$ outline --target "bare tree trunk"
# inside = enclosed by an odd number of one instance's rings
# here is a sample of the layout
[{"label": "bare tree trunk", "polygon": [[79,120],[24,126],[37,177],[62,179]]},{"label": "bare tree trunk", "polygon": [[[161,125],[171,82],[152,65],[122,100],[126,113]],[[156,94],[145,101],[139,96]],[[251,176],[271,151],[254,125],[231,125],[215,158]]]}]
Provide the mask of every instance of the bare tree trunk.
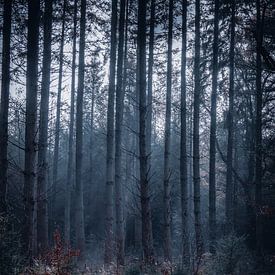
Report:
[{"label": "bare tree trunk", "polygon": [[171,235],[171,191],[170,178],[171,174],[170,163],[171,131],[171,101],[172,79],[172,50],[173,28],[173,0],[169,0],[169,7],[168,40],[167,65],[167,78],[166,105],[165,128],[164,151],[164,213],[164,256],[165,260],[172,260]]},{"label": "bare tree trunk", "polygon": [[[255,192],[256,214],[256,247],[258,255],[262,255],[263,249],[263,233],[261,212],[262,202],[262,158],[263,160],[262,151],[262,110],[263,106],[261,80],[262,74],[261,51],[263,36],[263,24],[261,16],[261,5],[260,0],[256,0],[257,18],[257,38],[256,75],[256,132],[255,143],[256,165],[255,174],[256,188]],[[264,18],[264,11],[263,16]]]},{"label": "bare tree trunk", "polygon": [[[149,47],[148,70],[148,79],[147,102],[147,123],[146,127],[147,143],[148,150],[147,148],[148,160],[149,177],[150,179],[152,174],[151,165],[151,159],[152,151],[151,147],[152,139],[152,103],[153,105],[152,99],[153,72],[154,56],[154,52],[155,30],[154,32],[155,26],[155,11],[156,7],[155,0],[151,0],[150,19],[150,31],[149,29],[150,34],[149,41]],[[152,257],[151,261],[152,260],[153,260],[154,251],[153,244],[153,238],[152,225],[151,212],[150,214],[150,220],[149,218],[150,226],[150,253]]]},{"label": "bare tree trunk", "polygon": [[122,128],[123,118],[124,102],[123,79],[123,71],[124,49],[125,24],[125,20],[126,0],[121,0],[120,3],[119,33],[118,49],[117,76],[116,99],[116,110],[115,133],[115,189],[116,211],[116,233],[117,255],[117,265],[124,265],[124,222],[123,209],[122,186],[122,167],[121,169],[122,161]]},{"label": "bare tree trunk", "polygon": [[11,29],[12,3],[12,0],[5,0],[4,3],[3,26],[3,33],[2,56],[2,70],[1,93],[1,97],[0,120],[0,213],[5,213],[7,210],[6,198],[7,186],[8,156],[7,157],[8,144],[8,118],[10,86],[10,51]]},{"label": "bare tree trunk", "polygon": [[230,65],[229,88],[229,99],[228,122],[228,133],[227,156],[227,162],[226,183],[226,217],[227,231],[229,232],[233,230],[233,173],[232,169],[233,165],[233,151],[234,123],[234,78],[235,48],[235,0],[232,0],[231,7],[231,27],[230,50],[230,61],[229,67]]},{"label": "bare tree trunk", "polygon": [[75,104],[75,82],[76,60],[76,42],[77,20],[77,4],[78,0],[74,0],[74,13],[73,38],[72,61],[72,67],[71,90],[71,97],[70,114],[69,137],[68,155],[67,172],[67,187],[66,192],[65,215],[65,226],[64,224],[65,230],[65,242],[70,245],[70,239],[71,221],[70,217],[71,203],[71,193],[73,178],[73,173],[72,169],[73,165],[73,148],[74,126]]},{"label": "bare tree trunk", "polygon": [[36,171],[35,172],[36,160],[36,139],[37,101],[37,93],[38,71],[38,64],[39,44],[38,46],[39,34],[40,8],[40,0],[28,0],[28,24],[27,47],[27,67],[26,90],[26,99],[25,142],[25,156],[24,179],[24,186],[23,190],[24,202],[24,213],[25,213],[23,225],[23,250],[29,259],[31,259],[33,252],[34,228],[34,207],[35,203],[34,196],[35,177]]},{"label": "bare tree trunk", "polygon": [[188,182],[187,167],[188,163],[187,158],[187,119],[186,100],[187,102],[186,93],[186,62],[187,40],[187,0],[182,0],[182,42],[181,65],[181,125],[180,148],[180,178],[181,192],[182,224],[182,254],[183,264],[189,272],[190,262],[190,250],[189,229],[188,224],[189,220],[188,217],[189,213],[188,204]]},{"label": "bare tree trunk", "polygon": [[216,122],[217,96],[218,72],[218,49],[219,27],[219,0],[215,0],[214,23],[214,30],[213,51],[213,55],[212,64],[213,68],[212,77],[212,83],[211,106],[211,111],[210,134],[210,150],[209,157],[210,155],[209,166],[209,232],[210,252],[215,252],[216,226],[216,127],[217,129]]},{"label": "bare tree trunk", "polygon": [[116,59],[116,48],[117,40],[116,36],[117,22],[117,0],[112,0],[111,30],[111,42],[110,57],[109,80],[108,101],[107,124],[107,145],[106,168],[106,197],[105,236],[105,249],[104,262],[109,265],[113,259],[113,247],[114,243],[113,236],[113,197],[114,175],[114,99],[115,93]]},{"label": "bare tree trunk", "polygon": [[39,130],[38,155],[38,167],[37,190],[37,231],[38,253],[40,254],[45,253],[48,246],[48,207],[47,184],[48,163],[47,158],[48,134],[49,106],[50,75],[51,73],[51,47],[52,25],[52,0],[50,0],[45,2],[44,23],[44,31],[43,54],[42,82],[41,87],[40,117]]},{"label": "bare tree trunk", "polygon": [[75,215],[76,241],[77,248],[81,250],[81,258],[83,258],[85,250],[85,230],[84,217],[83,194],[82,172],[83,152],[83,101],[84,85],[85,63],[85,40],[86,18],[86,0],[81,0],[81,7],[80,30],[79,55],[78,86],[77,95],[76,118],[76,163],[75,194],[76,198]]},{"label": "bare tree trunk", "polygon": [[142,226],[142,241],[144,261],[148,264],[150,262],[152,257],[150,249],[150,212],[150,203],[148,175],[148,159],[146,141],[146,114],[147,110],[146,101],[146,1],[138,0],[138,26],[137,49],[137,90],[139,97],[139,149],[140,171],[140,198],[141,204]]},{"label": "bare tree trunk", "polygon": [[61,38],[60,45],[59,62],[58,85],[58,89],[56,106],[56,110],[55,133],[54,151],[53,162],[53,172],[52,195],[52,204],[51,208],[52,212],[51,218],[53,227],[52,230],[54,230],[55,224],[55,216],[54,214],[56,210],[56,196],[57,190],[58,168],[59,149],[60,133],[60,124],[61,108],[61,104],[62,82],[63,78],[64,48],[64,44],[65,22],[65,17],[67,5],[67,0],[64,0],[63,4],[62,23]]},{"label": "bare tree trunk", "polygon": [[150,169],[151,163],[151,147],[152,137],[151,139],[152,133],[152,96],[153,86],[152,88],[153,82],[153,74],[154,56],[155,26],[155,0],[151,0],[150,19],[150,27],[149,48],[148,69],[148,82],[147,109],[147,140],[148,138],[147,144],[148,148],[147,153],[149,154],[148,159],[148,165]]},{"label": "bare tree trunk", "polygon": [[203,248],[201,228],[201,222],[200,185],[200,139],[199,135],[200,119],[200,109],[201,95],[200,62],[200,0],[196,0],[196,4],[195,11],[196,9],[195,18],[195,50],[194,73],[195,82],[194,93],[194,106],[193,121],[194,119],[193,128],[193,174],[194,196],[194,208],[195,226],[196,242],[197,256],[200,256],[202,254]]}]

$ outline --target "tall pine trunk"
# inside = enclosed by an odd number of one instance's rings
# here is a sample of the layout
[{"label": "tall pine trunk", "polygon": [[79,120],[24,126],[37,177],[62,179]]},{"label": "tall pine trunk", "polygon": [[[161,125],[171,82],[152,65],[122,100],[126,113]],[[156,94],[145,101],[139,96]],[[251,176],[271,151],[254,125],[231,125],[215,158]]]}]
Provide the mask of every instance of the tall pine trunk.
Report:
[{"label": "tall pine trunk", "polygon": [[155,0],[151,0],[150,19],[149,41],[149,48],[148,69],[148,80],[147,101],[147,130],[146,128],[147,134],[147,146],[148,148],[147,153],[149,154],[148,159],[148,165],[150,169],[151,163],[151,155],[152,129],[152,103],[153,81],[153,73],[154,57],[154,53],[155,31],[155,11],[156,7]]},{"label": "tall pine trunk", "polygon": [[126,0],[121,0],[120,3],[119,33],[118,49],[117,76],[116,99],[116,110],[115,133],[115,190],[116,212],[116,233],[117,255],[117,261],[118,265],[124,265],[124,223],[122,189],[122,137],[122,128],[123,120],[124,102],[123,79],[123,72],[124,48],[125,26],[125,20]]},{"label": "tall pine trunk", "polygon": [[60,132],[60,128],[61,106],[61,96],[62,90],[63,74],[64,52],[64,47],[65,21],[65,17],[67,5],[67,0],[64,0],[63,5],[62,20],[61,39],[60,44],[59,61],[58,84],[57,99],[56,106],[56,110],[55,133],[54,151],[53,162],[53,172],[52,195],[52,203],[51,207],[52,213],[51,217],[53,226],[52,230],[54,230],[55,224],[55,220],[56,216],[54,214],[56,210],[56,203],[58,172],[58,162],[59,154]]},{"label": "tall pine trunk", "polygon": [[25,154],[24,177],[24,185],[23,189],[24,203],[24,209],[23,236],[22,242],[23,246],[23,250],[30,260],[33,255],[33,242],[35,237],[34,232],[34,207],[35,205],[34,192],[36,169],[36,142],[37,98],[38,67],[38,61],[39,47],[38,43],[39,39],[40,4],[40,0],[28,0],[28,23],[27,46],[27,66],[26,89],[26,109],[25,132]]},{"label": "tall pine trunk", "polygon": [[0,121],[0,213],[5,213],[7,210],[6,198],[7,186],[8,158],[7,152],[8,148],[8,122],[9,106],[10,84],[10,51],[11,29],[12,3],[12,0],[4,0],[3,30],[2,58],[2,70],[1,93]]},{"label": "tall pine trunk", "polygon": [[76,52],[77,18],[77,6],[78,0],[74,0],[74,11],[73,28],[73,32],[72,65],[71,89],[70,115],[69,136],[68,152],[67,175],[67,187],[66,191],[65,214],[65,219],[64,223],[65,231],[64,237],[67,244],[71,243],[70,242],[71,220],[70,216],[71,204],[71,195],[73,175],[72,169],[73,165],[73,148],[74,126],[75,104],[75,83],[76,61]]},{"label": "tall pine trunk", "polygon": [[200,187],[200,135],[199,131],[200,123],[200,115],[201,95],[200,62],[200,0],[196,0],[195,5],[195,49],[194,72],[194,101],[193,124],[193,175],[194,195],[194,208],[195,228],[196,242],[197,256],[201,255],[203,250],[201,222],[201,218]]},{"label": "tall pine trunk", "polygon": [[85,251],[85,231],[84,216],[83,193],[82,171],[83,157],[83,101],[84,87],[85,65],[85,40],[86,18],[86,0],[81,0],[81,7],[80,30],[79,55],[78,85],[77,95],[76,118],[76,147],[75,162],[76,166],[75,185],[75,196],[76,198],[75,215],[76,243],[77,247],[81,252],[82,258]]},{"label": "tall pine trunk", "polygon": [[211,103],[211,107],[210,138],[210,150],[209,157],[210,155],[209,166],[209,232],[210,252],[214,252],[216,233],[216,127],[217,129],[216,122],[217,96],[218,72],[218,49],[219,27],[219,0],[215,0],[214,23],[214,30],[213,51],[212,68],[213,66],[212,77],[212,84]]},{"label": "tall pine trunk", "polygon": [[189,213],[188,204],[188,185],[187,164],[188,166],[187,157],[187,126],[186,93],[186,62],[187,40],[187,0],[182,0],[182,41],[181,64],[181,121],[180,144],[180,180],[181,192],[182,224],[182,256],[184,265],[189,269],[190,263],[190,250],[189,229],[188,224],[189,220],[188,217]]},{"label": "tall pine trunk", "polygon": [[167,65],[167,76],[166,99],[166,105],[165,128],[164,151],[164,204],[164,254],[165,260],[172,260],[171,235],[171,189],[170,178],[171,174],[170,163],[171,131],[171,103],[172,81],[172,50],[173,28],[173,0],[169,0],[169,7],[168,40]]},{"label": "tall pine trunk", "polygon": [[227,160],[226,183],[226,204],[225,208],[226,212],[226,217],[227,231],[229,232],[233,230],[233,160],[234,126],[234,80],[235,58],[235,4],[235,0],[232,0],[231,5],[231,32],[230,45],[229,66],[230,70],[229,74],[229,106],[227,122],[228,129]]},{"label": "tall pine trunk", "polygon": [[38,167],[37,190],[37,233],[38,253],[41,254],[47,249],[48,245],[48,207],[47,184],[48,164],[47,157],[48,135],[49,106],[50,75],[51,73],[51,49],[52,27],[52,11],[53,9],[51,0],[45,2],[44,23],[44,31],[43,54],[42,82],[41,87],[40,117],[39,128],[38,155]]},{"label": "tall pine trunk", "polygon": [[113,198],[114,176],[114,107],[115,87],[116,65],[116,48],[117,40],[116,36],[117,22],[117,0],[112,0],[111,30],[111,41],[110,58],[109,79],[108,100],[107,123],[107,145],[106,168],[106,203],[105,226],[105,249],[104,262],[109,265],[113,259],[113,247],[114,243],[113,236],[113,222],[114,218],[113,213]]},{"label": "tall pine trunk", "polygon": [[[149,47],[148,70],[148,76],[147,99],[147,113],[146,120],[147,118],[146,131],[147,145],[148,163],[148,167],[150,174],[149,173],[149,178],[151,178],[152,174],[151,163],[152,147],[151,149],[152,137],[152,115],[153,107],[152,109],[153,99],[153,74],[154,56],[154,52],[155,30],[155,13],[156,5],[155,0],[151,0],[150,17],[149,41]],[[151,213],[150,211],[150,216],[149,220],[150,224],[150,253],[153,258],[154,253],[153,242],[153,238]]]},{"label": "tall pine trunk", "polygon": [[263,157],[262,152],[262,109],[263,105],[262,92],[261,82],[262,72],[261,51],[263,36],[263,21],[261,17],[261,5],[260,0],[256,0],[257,18],[257,32],[257,38],[256,61],[256,127],[255,148],[256,162],[255,177],[256,187],[255,191],[256,217],[256,247],[258,255],[262,255],[263,245],[263,233],[261,212],[262,202],[262,161]]},{"label": "tall pine trunk", "polygon": [[138,25],[137,48],[137,92],[139,100],[139,144],[140,188],[140,194],[142,226],[142,238],[143,256],[146,263],[150,262],[152,258],[150,246],[150,237],[151,239],[150,228],[151,230],[150,223],[151,216],[150,205],[149,185],[148,176],[148,163],[146,131],[146,114],[147,110],[146,99],[146,1],[138,0]]}]

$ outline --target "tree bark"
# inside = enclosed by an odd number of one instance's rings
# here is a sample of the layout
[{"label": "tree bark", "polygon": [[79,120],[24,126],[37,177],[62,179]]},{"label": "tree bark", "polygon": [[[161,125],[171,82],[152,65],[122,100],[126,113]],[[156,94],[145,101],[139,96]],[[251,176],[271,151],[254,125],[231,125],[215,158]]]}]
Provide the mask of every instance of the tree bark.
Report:
[{"label": "tree bark", "polygon": [[25,154],[24,177],[24,185],[23,189],[24,203],[24,209],[23,236],[22,242],[23,246],[23,251],[29,260],[33,255],[33,242],[35,237],[34,234],[34,208],[35,204],[34,195],[34,190],[36,173],[35,169],[36,163],[36,135],[37,105],[37,93],[38,71],[38,64],[39,44],[38,46],[39,34],[40,8],[39,0],[28,0],[28,23],[27,46],[27,66],[26,89],[26,99],[25,142]]},{"label": "tree bark", "polygon": [[116,36],[117,32],[117,0],[112,0],[111,30],[111,42],[110,57],[109,80],[108,101],[107,124],[107,145],[106,168],[106,203],[105,226],[105,251],[104,260],[105,264],[110,264],[113,259],[113,247],[114,243],[113,234],[113,223],[114,219],[113,214],[113,198],[114,176],[114,105],[115,87],[116,65],[116,52],[117,40]]},{"label": "tree bark", "polygon": [[7,154],[8,148],[8,123],[9,107],[10,85],[10,53],[11,27],[12,5],[12,0],[5,0],[4,3],[3,26],[3,33],[2,56],[2,70],[1,93],[1,97],[0,120],[0,213],[6,213],[7,209],[6,197],[7,187],[8,158]]},{"label": "tree bark", "polygon": [[122,130],[123,118],[124,102],[123,79],[123,72],[124,48],[125,26],[125,22],[126,0],[121,0],[120,3],[119,33],[118,49],[117,76],[116,99],[116,110],[115,133],[115,189],[116,211],[116,233],[117,255],[117,265],[124,265],[124,223],[122,189],[122,147]]},{"label": "tree bark", "polygon": [[255,146],[256,164],[255,175],[256,187],[255,191],[256,215],[256,247],[258,255],[262,255],[263,249],[263,237],[262,218],[261,214],[262,200],[262,158],[263,160],[262,151],[262,110],[263,106],[262,91],[261,83],[262,71],[261,50],[262,46],[263,34],[263,23],[261,17],[261,5],[260,0],[256,0],[257,18],[256,29],[257,27],[257,36],[256,63],[256,128]]},{"label": "tree bark", "polygon": [[213,69],[212,74],[212,84],[211,103],[211,107],[210,138],[210,150],[209,157],[210,155],[209,166],[209,243],[210,241],[209,248],[211,253],[215,252],[216,225],[216,127],[217,129],[216,122],[217,96],[218,72],[218,50],[219,28],[219,0],[215,0],[214,15],[214,31],[213,50],[212,65]]},{"label": "tree bark", "polygon": [[71,204],[71,193],[73,177],[72,166],[73,168],[73,148],[74,126],[75,104],[75,82],[76,60],[76,52],[77,18],[77,6],[78,0],[74,0],[74,8],[73,31],[73,38],[72,61],[72,67],[71,90],[71,97],[70,114],[69,137],[68,152],[67,175],[67,187],[66,192],[65,215],[65,231],[64,238],[65,236],[65,241],[69,246],[70,242],[70,238],[71,222],[70,216]]},{"label": "tree bark", "polygon": [[45,2],[44,23],[44,31],[43,54],[42,82],[41,87],[40,117],[39,130],[38,153],[38,167],[37,190],[37,231],[38,253],[40,254],[45,253],[48,246],[48,207],[47,184],[48,163],[47,158],[48,134],[49,106],[50,75],[51,73],[51,53],[52,19],[52,13],[53,9],[51,0]]},{"label": "tree bark", "polygon": [[61,39],[60,43],[59,62],[58,83],[58,87],[56,107],[56,111],[55,132],[54,153],[53,160],[53,172],[52,195],[52,203],[51,207],[52,213],[51,217],[52,221],[52,230],[54,230],[55,224],[55,216],[54,214],[56,210],[56,196],[57,190],[58,170],[58,166],[60,135],[60,128],[61,106],[61,97],[62,89],[63,73],[64,53],[65,19],[67,4],[67,0],[64,0],[63,5],[62,20]]},{"label": "tree bark", "polygon": [[146,135],[146,114],[147,110],[146,101],[146,1],[138,0],[138,25],[137,48],[137,91],[139,99],[139,141],[140,185],[141,217],[142,215],[142,237],[143,255],[145,263],[150,263],[152,258],[150,247],[150,212],[150,200],[148,184],[148,160],[147,149],[146,142],[147,144]]},{"label": "tree bark", "polygon": [[228,133],[227,156],[227,161],[226,182],[226,217],[227,231],[229,232],[233,230],[233,169],[233,160],[234,126],[234,80],[235,58],[235,48],[234,50],[235,44],[235,0],[232,0],[231,5],[231,27],[230,50],[230,55],[229,57],[230,61],[229,67],[230,65],[229,88],[229,98],[228,123]]},{"label": "tree bark", "polygon": [[85,63],[85,40],[86,18],[86,0],[81,0],[81,7],[80,30],[79,55],[79,60],[78,83],[77,97],[76,116],[76,147],[75,164],[76,164],[75,191],[76,200],[75,213],[76,242],[77,247],[81,252],[81,259],[85,251],[85,230],[84,217],[83,194],[82,169],[83,155],[83,103],[84,85]]},{"label": "tree bark", "polygon": [[195,50],[194,73],[194,78],[195,82],[194,91],[194,98],[193,129],[193,174],[194,196],[194,207],[195,227],[196,243],[197,255],[198,257],[202,254],[203,248],[201,228],[201,222],[200,185],[200,137],[199,133],[200,121],[200,113],[201,95],[200,62],[200,0],[196,0],[195,5]]},{"label": "tree bark", "polygon": [[188,182],[187,167],[188,163],[187,158],[187,119],[186,100],[187,102],[186,93],[186,61],[187,39],[187,0],[182,0],[182,41],[181,64],[181,121],[180,144],[180,180],[181,192],[182,224],[182,251],[183,265],[187,267],[187,271],[189,271],[190,263],[190,251],[189,228],[188,224],[189,220],[188,216],[189,211],[188,206]]},{"label": "tree bark", "polygon": [[170,163],[171,131],[171,107],[172,73],[172,56],[173,22],[173,0],[169,0],[169,6],[168,39],[167,66],[167,76],[166,99],[166,105],[165,128],[164,151],[164,182],[163,180],[164,188],[164,256],[165,260],[172,261],[171,232],[171,191],[170,178],[171,174]]}]

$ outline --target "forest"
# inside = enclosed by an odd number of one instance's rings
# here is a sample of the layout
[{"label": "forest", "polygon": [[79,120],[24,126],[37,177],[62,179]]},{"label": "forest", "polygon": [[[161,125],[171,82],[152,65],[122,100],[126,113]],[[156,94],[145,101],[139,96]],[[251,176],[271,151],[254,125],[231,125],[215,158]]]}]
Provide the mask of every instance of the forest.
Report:
[{"label": "forest", "polygon": [[76,275],[80,274],[153,275],[270,275],[275,274],[275,0],[1,0],[0,8],[1,82],[0,131],[0,275]]}]

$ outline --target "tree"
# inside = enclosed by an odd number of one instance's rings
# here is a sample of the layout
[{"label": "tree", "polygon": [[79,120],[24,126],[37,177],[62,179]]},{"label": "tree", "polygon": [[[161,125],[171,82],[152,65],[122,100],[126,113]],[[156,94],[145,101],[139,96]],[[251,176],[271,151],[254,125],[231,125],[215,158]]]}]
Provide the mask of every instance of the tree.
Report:
[{"label": "tree", "polygon": [[124,39],[126,30],[125,29],[125,22],[126,0],[121,0],[120,3],[119,33],[118,49],[117,76],[116,99],[116,109],[115,132],[115,187],[116,209],[116,231],[117,253],[117,263],[120,265],[124,265],[124,223],[122,189],[122,137],[122,129],[124,106],[124,96],[125,92],[123,89],[123,70],[124,52]]},{"label": "tree", "polygon": [[48,211],[47,188],[47,178],[48,166],[47,157],[48,135],[49,106],[50,75],[51,73],[51,52],[52,20],[52,0],[45,2],[44,23],[44,30],[43,53],[43,59],[42,78],[41,91],[40,114],[39,130],[38,153],[38,166],[37,189],[37,229],[38,251],[39,254],[45,253],[45,251],[48,246]]},{"label": "tree", "polygon": [[137,90],[139,97],[139,146],[140,186],[140,193],[142,228],[142,236],[143,256],[146,263],[150,262],[152,257],[151,253],[150,244],[150,236],[151,238],[150,229],[150,221],[151,217],[150,204],[150,200],[148,184],[148,159],[146,141],[146,114],[147,110],[146,101],[146,2],[139,0],[138,3],[138,26],[137,49]]},{"label": "tree", "polygon": [[200,189],[200,135],[199,131],[200,125],[200,109],[201,95],[200,62],[200,0],[196,0],[195,5],[195,48],[194,71],[194,103],[193,120],[193,174],[194,196],[194,205],[195,227],[196,243],[197,255],[200,256],[202,252],[203,248],[201,229]]},{"label": "tree", "polygon": [[33,254],[33,242],[35,237],[34,232],[34,209],[35,201],[34,197],[35,175],[36,143],[36,135],[37,105],[38,60],[39,46],[38,48],[40,12],[40,1],[36,0],[28,0],[28,23],[27,46],[27,65],[26,88],[26,109],[25,132],[25,156],[24,179],[24,186],[23,190],[24,202],[24,214],[25,212],[23,227],[23,236],[22,240],[23,246],[23,251],[25,251],[28,258],[30,259]]},{"label": "tree", "polygon": [[77,246],[80,250],[83,256],[85,249],[85,231],[83,201],[83,186],[82,177],[83,147],[83,102],[85,67],[85,40],[86,18],[86,0],[81,0],[81,7],[80,30],[79,55],[79,61],[78,84],[77,96],[76,117],[76,146],[75,163],[76,167],[75,174],[75,195],[76,199],[75,214],[76,242]]},{"label": "tree", "polygon": [[7,154],[8,148],[8,119],[9,111],[10,77],[10,50],[11,30],[12,0],[5,0],[4,2],[3,29],[6,31],[3,31],[2,57],[2,70],[1,93],[0,121],[0,213],[5,213],[7,210],[6,198],[7,186],[8,158]]},{"label": "tree", "polygon": [[116,37],[117,21],[117,0],[112,0],[111,30],[111,40],[109,76],[108,102],[107,121],[107,144],[106,167],[106,212],[105,216],[106,220],[105,229],[105,249],[104,262],[109,265],[112,261],[113,255],[113,198],[114,174],[114,165],[113,161],[114,157],[114,104],[115,86],[116,64],[116,49],[117,41]]},{"label": "tree", "polygon": [[210,150],[209,154],[210,158],[209,163],[209,232],[210,248],[210,252],[214,252],[216,233],[216,131],[217,125],[216,121],[217,99],[218,72],[218,50],[219,28],[219,0],[215,0],[214,15],[214,31],[213,46],[212,69],[212,84],[211,103],[211,107],[210,138]]},{"label": "tree", "polygon": [[[67,0],[64,0],[63,4],[62,19],[61,39],[60,42],[59,63],[58,80],[58,87],[57,96],[56,109],[55,132],[54,148],[53,165],[53,170],[52,175],[53,173],[52,192],[52,203],[51,208],[52,212],[53,226],[54,228],[55,217],[54,212],[55,214],[57,186],[58,174],[58,167],[59,151],[60,135],[61,103],[61,99],[63,76],[64,53],[65,28],[65,18],[67,6]],[[53,227],[52,230],[54,229]]]},{"label": "tree", "polygon": [[187,116],[186,103],[187,99],[186,94],[186,61],[187,39],[187,0],[182,0],[182,32],[181,65],[181,118],[180,141],[180,181],[181,189],[182,227],[182,243],[183,241],[182,250],[182,254],[184,262],[188,267],[190,264],[190,245],[189,241],[188,208],[188,181],[187,168],[188,164],[187,157]]},{"label": "tree", "polygon": [[256,0],[256,7],[257,13],[256,18],[256,31],[257,35],[256,48],[256,123],[255,149],[256,161],[255,178],[256,184],[255,193],[256,215],[256,243],[257,253],[262,256],[262,250],[263,246],[262,239],[263,230],[262,225],[261,209],[262,205],[262,161],[263,157],[262,150],[262,110],[263,106],[262,91],[262,71],[261,50],[263,38],[263,24],[261,16],[261,5],[260,0]]},{"label": "tree", "polygon": [[76,42],[77,20],[77,6],[78,0],[74,0],[74,9],[73,28],[73,32],[72,65],[71,91],[71,97],[70,114],[69,137],[68,152],[67,175],[67,186],[66,193],[65,216],[65,226],[64,224],[65,230],[65,239],[66,243],[70,244],[70,238],[71,222],[70,218],[71,200],[72,181],[73,175],[72,171],[73,163],[73,148],[74,126],[75,104],[75,82],[76,60]]},{"label": "tree", "polygon": [[170,261],[172,260],[171,241],[171,193],[170,178],[171,174],[170,163],[170,158],[171,136],[171,107],[172,73],[172,52],[173,30],[173,0],[169,0],[169,12],[168,35],[168,41],[167,64],[167,76],[166,99],[166,105],[165,128],[165,137],[164,141],[165,145],[164,152],[164,255],[165,259]]},{"label": "tree", "polygon": [[228,129],[227,150],[227,161],[226,182],[226,216],[227,230],[230,232],[233,228],[233,169],[233,159],[234,125],[234,81],[235,59],[235,4],[235,0],[231,1],[231,26],[230,24],[231,30],[230,45],[229,68],[230,72],[229,81],[229,106],[227,124]]}]

